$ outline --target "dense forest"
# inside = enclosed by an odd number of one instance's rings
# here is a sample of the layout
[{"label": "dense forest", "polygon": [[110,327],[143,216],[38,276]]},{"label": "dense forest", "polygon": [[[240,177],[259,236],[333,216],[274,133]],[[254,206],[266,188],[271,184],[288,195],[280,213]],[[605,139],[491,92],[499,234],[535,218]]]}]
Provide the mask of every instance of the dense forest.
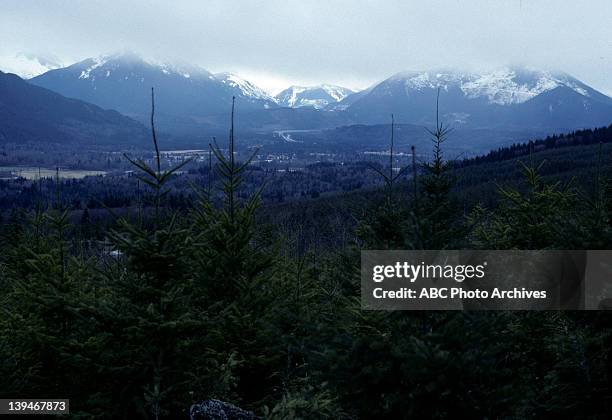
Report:
[{"label": "dense forest", "polygon": [[566,134],[554,135],[549,136],[544,139],[525,143],[520,143],[505,147],[492,151],[484,155],[455,162],[455,166],[467,166],[473,164],[478,164],[484,162],[495,162],[509,159],[510,158],[524,156],[534,151],[539,151],[549,149],[555,149],[568,146],[587,145],[602,143],[607,143],[612,141],[612,125],[600,128],[580,130]]},{"label": "dense forest", "polygon": [[249,173],[249,159],[236,160],[233,126],[230,130],[227,152],[213,144],[216,176],[210,190],[196,184],[180,206],[172,203],[172,185],[188,160],[171,167],[163,165],[156,136],[153,130],[154,159],[151,163],[125,156],[139,180],[147,204],[125,212],[109,208],[113,221],[100,230],[84,211],[75,224],[71,200],[66,200],[63,184],[47,181],[46,202],[6,216],[2,222],[0,263],[0,396],[70,398],[71,418],[156,419],[186,418],[191,403],[211,398],[227,401],[267,418],[608,418],[612,405],[612,318],[605,312],[405,312],[362,311],[359,302],[361,249],[611,249],[610,128],[589,132],[593,141],[572,143],[563,139],[583,137],[583,133],[507,148],[464,164],[450,161],[444,152],[453,135],[442,123],[431,131],[432,159],[395,171],[392,142],[389,164],[370,169],[383,186],[293,203],[260,205],[266,186],[243,188]]}]

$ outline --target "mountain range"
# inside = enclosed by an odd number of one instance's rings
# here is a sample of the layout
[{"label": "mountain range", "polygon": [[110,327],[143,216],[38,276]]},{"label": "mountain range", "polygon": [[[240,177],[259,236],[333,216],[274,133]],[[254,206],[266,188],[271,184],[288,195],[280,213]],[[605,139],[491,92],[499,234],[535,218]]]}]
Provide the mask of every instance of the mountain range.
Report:
[{"label": "mountain range", "polygon": [[49,70],[28,80],[30,84],[85,102],[103,109],[116,111],[132,119],[122,125],[134,127],[135,121],[148,126],[151,106],[151,87],[155,88],[157,126],[161,131],[178,137],[203,136],[224,132],[228,126],[232,97],[236,98],[237,113],[236,124],[240,129],[259,133],[293,129],[327,129],[348,125],[388,124],[392,113],[398,123],[432,126],[435,122],[436,101],[439,93],[439,112],[441,120],[458,128],[477,129],[563,131],[609,124],[612,120],[612,99],[566,73],[518,67],[511,67],[478,73],[444,69],[400,72],[358,93],[339,86],[327,85],[305,87],[293,86],[273,96],[246,80],[233,73],[212,73],[198,66],[149,60],[127,53],[90,58],[68,66]]}]

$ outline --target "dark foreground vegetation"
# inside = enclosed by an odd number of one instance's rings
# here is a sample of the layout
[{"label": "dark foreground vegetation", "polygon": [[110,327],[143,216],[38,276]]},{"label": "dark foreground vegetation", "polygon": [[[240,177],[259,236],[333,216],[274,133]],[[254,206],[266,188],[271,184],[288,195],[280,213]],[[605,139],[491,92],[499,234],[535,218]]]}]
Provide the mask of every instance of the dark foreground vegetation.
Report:
[{"label": "dark foreground vegetation", "polygon": [[[59,187],[51,208],[39,207],[3,222],[0,256],[0,396],[71,398],[71,418],[156,419],[184,419],[191,403],[210,398],[225,400],[269,418],[608,418],[612,405],[612,318],[607,312],[393,312],[361,311],[359,295],[360,249],[610,249],[612,242],[610,174],[610,150],[602,141],[570,148],[587,163],[576,177],[555,176],[553,157],[562,149],[530,150],[520,160],[492,160],[455,167],[442,156],[448,132],[442,124],[432,131],[433,159],[405,170],[417,175],[402,183],[391,167],[376,168],[386,187],[359,196],[360,210],[352,213],[348,204],[340,218],[349,220],[343,239],[324,253],[302,233],[315,223],[314,236],[339,235],[336,231],[326,231],[315,211],[326,199],[321,198],[303,206],[263,209],[266,214],[255,217],[261,200],[259,190],[245,197],[239,193],[248,162],[234,161],[232,129],[228,155],[214,148],[223,200],[212,200],[205,188],[187,210],[172,210],[166,193],[177,169],[135,160],[131,161],[149,190],[149,210],[117,218],[102,247],[90,247],[90,231],[69,221],[70,212]],[[520,175],[521,182],[503,183],[505,172]],[[479,193],[489,201],[479,205]]]}]

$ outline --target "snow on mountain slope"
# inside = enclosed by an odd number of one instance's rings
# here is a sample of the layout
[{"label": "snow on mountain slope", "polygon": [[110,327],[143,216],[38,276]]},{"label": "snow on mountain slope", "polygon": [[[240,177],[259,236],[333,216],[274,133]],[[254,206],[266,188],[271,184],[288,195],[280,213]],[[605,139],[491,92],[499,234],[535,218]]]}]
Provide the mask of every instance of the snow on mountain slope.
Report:
[{"label": "snow on mountain slope", "polygon": [[520,71],[509,69],[503,69],[498,71],[474,77],[470,80],[462,82],[462,89],[468,97],[485,97],[492,103],[503,105],[523,103],[543,93],[561,86],[565,86],[584,96],[589,97],[588,87],[567,74],[544,71],[526,70]]},{"label": "snow on mountain slope", "polygon": [[353,90],[346,88],[338,86],[333,85],[329,85],[323,84],[325,85],[321,85],[321,88],[337,102],[341,101],[346,97],[354,92]]},{"label": "snow on mountain slope", "polygon": [[258,99],[275,102],[275,99],[268,94],[260,88],[248,81],[232,73],[226,72],[214,74],[214,77],[221,82],[239,90],[245,97],[249,97],[254,99]]},{"label": "snow on mountain slope", "polygon": [[16,74],[22,78],[28,79],[44,73],[50,70],[62,67],[64,67],[60,60],[54,57],[46,57],[23,53],[16,53],[18,54],[0,56],[0,70],[6,73],[11,73]]},{"label": "snow on mountain slope", "polygon": [[503,68],[483,73],[467,73],[450,70],[439,70],[420,72],[403,72],[395,75],[390,79],[397,80],[403,80],[407,91],[440,88],[447,90],[451,87],[459,87],[466,97],[471,99],[480,98],[486,98],[490,104],[507,105],[523,103],[543,93],[565,85],[580,94],[589,97],[589,87],[565,73],[530,69],[526,68]]},{"label": "snow on mountain slope", "polygon": [[354,92],[351,90],[343,87],[324,84],[325,85],[307,87],[299,86],[292,86],[276,95],[276,100],[279,105],[293,108],[304,107],[312,107],[316,109],[321,109],[326,107],[331,104],[339,102]]},{"label": "snow on mountain slope", "polygon": [[[118,73],[122,73],[121,77],[125,80],[135,77],[144,76],[145,72],[155,71],[167,76],[174,76],[185,79],[215,79],[211,73],[200,67],[183,63],[179,64],[169,63],[152,59],[146,59],[131,53],[123,53],[119,54],[110,54],[86,59],[67,67],[65,69],[79,70],[78,79],[88,79],[93,83],[97,79],[106,79],[115,77]],[[131,70],[127,76],[123,75],[127,69]]]}]

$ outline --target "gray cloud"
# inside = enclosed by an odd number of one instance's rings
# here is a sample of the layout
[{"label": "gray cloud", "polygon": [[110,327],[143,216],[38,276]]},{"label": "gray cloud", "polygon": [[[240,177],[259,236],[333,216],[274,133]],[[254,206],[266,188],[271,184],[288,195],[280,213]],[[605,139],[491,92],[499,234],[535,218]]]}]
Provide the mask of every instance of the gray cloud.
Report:
[{"label": "gray cloud", "polygon": [[53,54],[66,60],[76,60],[113,51],[128,49],[149,56],[193,62],[213,71],[231,70],[275,90],[290,82],[307,83],[326,82],[362,87],[402,70],[441,67],[479,68],[511,64],[521,64],[565,70],[606,93],[612,94],[612,2],[608,0],[423,0],[416,1],[398,0],[311,0],[291,1],[287,0],[249,1],[227,0],[186,1],[44,0],[38,1],[4,0],[0,17],[0,53],[32,52]]}]

